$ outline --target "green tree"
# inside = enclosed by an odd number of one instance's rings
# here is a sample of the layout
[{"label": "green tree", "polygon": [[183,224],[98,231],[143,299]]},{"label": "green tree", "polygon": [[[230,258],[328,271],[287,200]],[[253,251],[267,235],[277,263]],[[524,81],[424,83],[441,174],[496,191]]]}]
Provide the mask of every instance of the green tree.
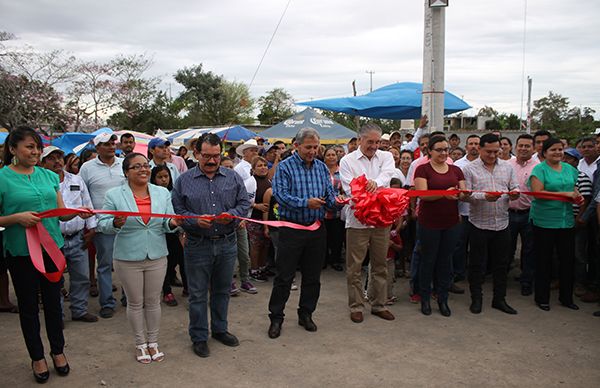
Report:
[{"label": "green tree", "polygon": [[261,124],[266,124],[273,125],[291,116],[294,112],[293,105],[294,105],[294,101],[291,95],[282,88],[275,88],[263,96],[258,99],[258,104],[260,108],[260,113],[258,114],[258,118]]},{"label": "green tree", "polygon": [[548,96],[542,98],[533,102],[534,108],[531,113],[532,117],[540,127],[549,130],[561,130],[563,120],[568,119],[569,105],[569,99],[557,93],[550,91]]}]

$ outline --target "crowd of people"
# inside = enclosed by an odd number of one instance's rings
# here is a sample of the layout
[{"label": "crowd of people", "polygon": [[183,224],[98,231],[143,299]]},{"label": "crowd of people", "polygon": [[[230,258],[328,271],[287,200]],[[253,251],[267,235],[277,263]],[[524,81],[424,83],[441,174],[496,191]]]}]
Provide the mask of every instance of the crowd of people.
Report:
[{"label": "crowd of people", "polygon": [[[299,289],[298,324],[310,333],[318,330],[313,318],[321,291],[321,272],[326,268],[346,273],[349,318],[356,324],[363,322],[365,309],[378,319],[395,320],[389,306],[399,301],[393,285],[405,277],[410,286],[409,302],[419,304],[422,315],[432,315],[432,299],[443,317],[452,316],[448,293],[465,294],[460,282],[468,281],[471,313],[478,314],[484,309],[483,285],[487,275],[492,281],[491,307],[507,314],[518,314],[506,299],[509,274],[517,265],[521,294],[543,311],[551,310],[551,290],[558,289],[558,304],[576,311],[575,297],[589,303],[600,302],[600,259],[598,241],[600,189],[600,138],[584,137],[573,146],[545,131],[519,135],[515,142],[499,133],[467,136],[463,147],[459,135],[427,131],[427,117],[422,118],[418,129],[404,138],[399,132],[384,135],[379,125],[365,124],[347,145],[323,146],[318,132],[309,126],[300,130],[290,144],[253,139],[227,149],[217,135],[206,134],[173,152],[169,141],[158,137],[149,142],[147,155],[134,152],[135,138],[127,132],[120,137],[105,133],[96,136],[82,155],[66,154],[55,146],[42,147],[40,136],[30,127],[14,128],[6,140],[0,177],[0,218],[3,246],[0,262],[0,311],[18,313],[35,380],[43,384],[50,376],[40,335],[39,302],[43,305],[46,330],[56,373],[65,376],[70,370],[64,351],[64,305],[68,300],[72,321],[95,323],[99,317],[88,310],[89,297],[99,297],[99,316],[108,320],[114,315],[119,291],[133,335],[136,361],[144,364],[163,361],[165,354],[158,346],[162,303],[170,307],[179,304],[172,288],[179,286],[189,303],[189,334],[193,350],[199,357],[209,357],[208,336],[227,346],[239,346],[239,339],[228,330],[229,298],[259,292],[253,283],[273,281],[268,307],[270,323],[266,334],[273,339],[281,336],[290,292]],[[351,180],[364,175],[367,179],[366,192],[374,193],[380,188],[436,190],[435,194],[412,198],[404,213],[389,227],[368,226],[355,217],[352,206],[342,204],[352,197]],[[25,230],[41,222],[66,258],[68,276],[57,283],[50,280],[32,264]],[[81,209],[80,213],[56,218],[40,218],[38,212],[63,207]],[[50,272],[58,270],[50,256],[44,251],[44,266]],[[8,271],[12,280],[18,305],[10,303]],[[566,201],[547,199],[549,193],[559,193]],[[92,209],[108,211],[93,217]],[[124,217],[119,211],[139,213]],[[266,225],[261,221],[278,221],[282,223]],[[285,222],[303,226],[300,230]],[[115,277],[123,288],[115,287]]]}]

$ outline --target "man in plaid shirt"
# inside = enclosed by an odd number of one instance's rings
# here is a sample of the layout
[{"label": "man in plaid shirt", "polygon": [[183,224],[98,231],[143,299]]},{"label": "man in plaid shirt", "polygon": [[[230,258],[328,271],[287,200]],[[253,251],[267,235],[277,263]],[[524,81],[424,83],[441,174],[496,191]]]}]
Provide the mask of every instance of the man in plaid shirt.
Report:
[{"label": "man in plaid shirt", "polygon": [[469,221],[473,224],[470,239],[469,281],[472,303],[469,310],[476,315],[482,311],[482,287],[485,277],[486,264],[490,262],[493,276],[493,294],[492,307],[509,314],[518,314],[515,310],[506,303],[507,269],[510,243],[509,220],[509,200],[515,200],[519,197],[518,188],[518,183],[515,172],[509,163],[498,158],[498,154],[500,150],[500,140],[496,135],[486,134],[480,138],[479,158],[475,160],[463,169],[468,189],[478,191],[501,192],[515,192],[511,194],[498,195],[478,192],[473,193],[468,199],[470,203]]}]

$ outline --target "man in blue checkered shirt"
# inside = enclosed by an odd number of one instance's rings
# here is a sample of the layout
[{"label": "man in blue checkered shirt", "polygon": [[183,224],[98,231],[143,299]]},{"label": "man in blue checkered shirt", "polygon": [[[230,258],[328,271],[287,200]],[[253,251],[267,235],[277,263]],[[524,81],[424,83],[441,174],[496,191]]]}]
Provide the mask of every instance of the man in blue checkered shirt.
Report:
[{"label": "man in blue checkered shirt", "polygon": [[[316,158],[320,142],[319,132],[312,128],[303,128],[297,133],[295,142],[296,152],[278,165],[272,184],[273,194],[279,205],[280,219],[306,225],[323,220],[326,208],[335,208],[335,193],[329,177],[329,171],[325,164]],[[298,312],[299,324],[312,333],[318,329],[312,319],[312,314],[316,308],[320,292],[320,275],[326,252],[326,231],[322,223],[316,231],[296,230],[284,227],[279,228],[279,243],[276,260],[277,275],[274,281],[269,307],[271,324],[268,331],[269,338],[279,338],[284,317],[284,310],[297,267],[301,267],[302,281]]]}]

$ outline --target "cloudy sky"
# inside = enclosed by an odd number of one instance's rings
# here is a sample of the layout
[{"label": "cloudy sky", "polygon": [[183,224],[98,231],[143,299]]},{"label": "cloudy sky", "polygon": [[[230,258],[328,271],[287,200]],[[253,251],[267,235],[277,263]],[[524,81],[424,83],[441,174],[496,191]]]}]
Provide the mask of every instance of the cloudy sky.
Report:
[{"label": "cloudy sky", "polygon": [[[29,44],[40,50],[64,49],[85,60],[104,60],[119,54],[150,54],[154,59],[152,74],[162,76],[162,89],[171,87],[174,95],[179,89],[171,75],[178,69],[200,63],[206,68],[233,80],[249,84],[267,44],[288,0],[179,0],[175,1],[135,0],[72,1],[54,0],[0,0],[0,29],[14,33],[19,38],[9,45]],[[397,81],[422,81],[423,21],[423,0],[292,0],[251,89],[253,96],[258,97],[274,87],[286,88],[297,101],[351,95],[351,80],[356,80],[359,94],[369,92],[369,76],[365,70],[372,70],[374,89]],[[450,0],[450,7],[446,9],[446,89],[465,99],[476,109],[488,104],[500,111],[520,114],[523,55],[524,0]],[[568,97],[573,105],[590,106],[600,113],[600,22],[600,1],[528,0],[525,57],[525,74],[533,77],[533,99],[543,97],[551,90]]]}]

